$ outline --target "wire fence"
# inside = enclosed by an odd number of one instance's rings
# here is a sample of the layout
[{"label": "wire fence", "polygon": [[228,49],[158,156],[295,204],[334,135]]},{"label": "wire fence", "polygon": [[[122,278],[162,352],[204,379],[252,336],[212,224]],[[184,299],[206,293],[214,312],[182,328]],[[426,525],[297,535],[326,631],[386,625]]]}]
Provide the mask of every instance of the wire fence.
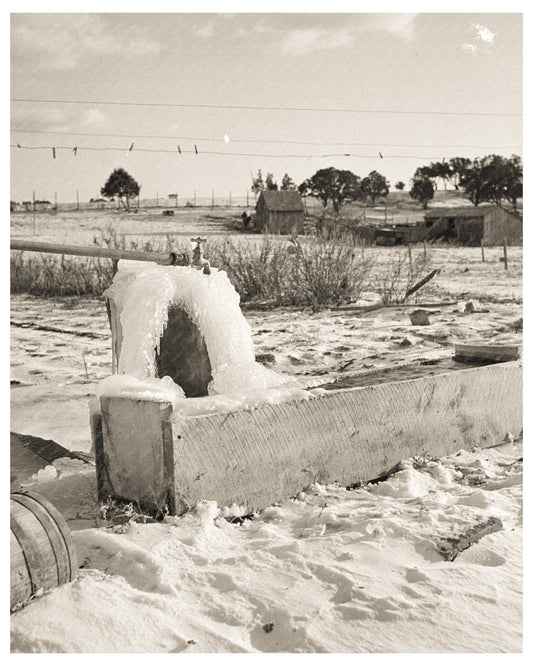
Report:
[{"label": "wire fence", "polygon": [[[252,193],[238,194],[228,193],[224,195],[217,195],[213,190],[210,195],[193,193],[173,194],[151,198],[144,198],[136,197],[129,200],[130,209],[139,210],[171,210],[179,208],[233,208],[254,211],[258,197]],[[98,196],[87,201],[81,201],[77,195],[74,201],[66,202],[57,202],[57,195],[50,199],[46,197],[40,197],[36,191],[30,200],[19,202],[11,201],[11,212],[63,212],[105,210],[124,210],[124,206],[118,198],[111,200],[103,199]],[[302,198],[306,214],[318,214],[323,208],[322,203],[312,197]]]}]

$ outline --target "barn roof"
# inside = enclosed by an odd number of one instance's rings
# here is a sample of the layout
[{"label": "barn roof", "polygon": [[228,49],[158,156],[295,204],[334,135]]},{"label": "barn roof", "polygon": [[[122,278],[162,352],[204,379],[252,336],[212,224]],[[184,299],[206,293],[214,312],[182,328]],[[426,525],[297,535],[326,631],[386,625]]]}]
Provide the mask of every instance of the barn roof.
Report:
[{"label": "barn roof", "polygon": [[437,207],[427,212],[424,216],[425,219],[445,218],[472,217],[483,217],[494,208],[492,205],[478,206],[470,205],[472,206],[442,207]]},{"label": "barn roof", "polygon": [[261,194],[268,210],[275,211],[303,211],[304,209],[303,203],[299,192],[288,190],[284,191],[276,190],[264,190]]}]

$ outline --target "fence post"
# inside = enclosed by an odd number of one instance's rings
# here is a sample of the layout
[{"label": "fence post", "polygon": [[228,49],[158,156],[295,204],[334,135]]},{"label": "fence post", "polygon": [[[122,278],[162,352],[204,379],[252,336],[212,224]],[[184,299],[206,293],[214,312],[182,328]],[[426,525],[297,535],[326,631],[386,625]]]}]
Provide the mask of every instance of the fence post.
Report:
[{"label": "fence post", "polygon": [[36,206],[35,201],[35,191],[33,191],[33,235],[35,235],[35,210]]},{"label": "fence post", "polygon": [[485,262],[484,245],[484,241],[482,237],[481,242],[481,248],[482,262]]},{"label": "fence post", "polygon": [[505,236],[504,238],[503,248],[504,254],[504,265],[506,271],[508,268],[507,246],[507,241]]}]

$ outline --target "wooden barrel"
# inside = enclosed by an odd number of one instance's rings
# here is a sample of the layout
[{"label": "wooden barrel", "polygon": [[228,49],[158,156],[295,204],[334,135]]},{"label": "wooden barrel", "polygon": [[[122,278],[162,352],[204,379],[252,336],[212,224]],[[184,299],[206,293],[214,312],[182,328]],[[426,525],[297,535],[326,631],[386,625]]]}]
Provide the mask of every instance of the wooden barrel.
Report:
[{"label": "wooden barrel", "polygon": [[11,550],[10,560],[11,564],[11,591],[10,608],[20,607],[39,591],[46,591],[75,579],[78,571],[77,555],[68,525],[57,509],[45,498],[35,493],[16,492],[11,494],[10,500]]}]

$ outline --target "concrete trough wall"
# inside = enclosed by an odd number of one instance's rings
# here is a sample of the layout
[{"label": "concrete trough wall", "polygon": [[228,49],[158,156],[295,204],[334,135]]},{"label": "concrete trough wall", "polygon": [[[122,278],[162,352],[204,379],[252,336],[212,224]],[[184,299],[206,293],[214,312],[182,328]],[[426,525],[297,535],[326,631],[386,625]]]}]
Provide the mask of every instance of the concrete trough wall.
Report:
[{"label": "concrete trough wall", "polygon": [[101,412],[93,414],[92,430],[96,455],[100,498],[105,499],[109,495],[138,502],[145,506],[159,508],[166,504],[172,514],[181,514],[201,500],[215,500],[219,506],[240,505],[244,513],[260,510],[275,502],[284,501],[315,482],[349,484],[371,480],[386,475],[403,459],[418,455],[441,457],[461,449],[492,446],[502,442],[509,432],[518,438],[522,429],[522,366],[517,361],[455,371],[437,375],[358,388],[329,391],[326,395],[305,400],[261,406],[254,410],[181,418],[173,417],[171,404],[113,397],[101,398]]}]

